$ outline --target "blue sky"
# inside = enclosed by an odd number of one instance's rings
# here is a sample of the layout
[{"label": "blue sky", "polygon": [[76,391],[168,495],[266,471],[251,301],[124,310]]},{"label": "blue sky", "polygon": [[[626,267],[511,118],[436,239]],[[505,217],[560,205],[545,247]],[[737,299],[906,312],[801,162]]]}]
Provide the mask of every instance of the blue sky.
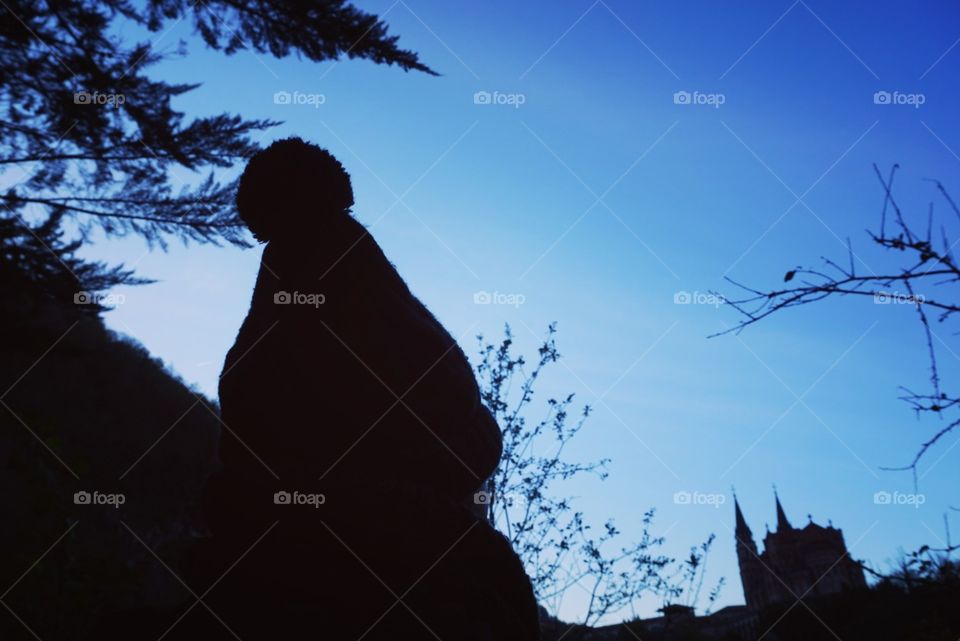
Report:
[{"label": "blue sky", "polygon": [[[570,488],[596,523],[613,516],[628,536],[647,507],[657,507],[656,529],[676,555],[716,532],[709,576],[728,578],[720,605],[743,602],[733,543],[732,484],[757,537],[774,518],[773,482],[793,523],[834,520],[855,556],[882,566],[898,552],[943,538],[942,513],[958,500],[958,433],[930,455],[921,470],[922,507],[875,504],[875,492],[913,492],[910,476],[878,469],[906,463],[937,423],[917,420],[897,397],[899,384],[922,389],[927,373],[921,332],[911,307],[844,300],[791,311],[734,336],[706,339],[737,320],[732,311],[709,304],[675,304],[677,293],[733,292],[723,275],[760,287],[778,285],[785,271],[825,255],[845,260],[845,238],[851,238],[863,271],[890,269],[891,257],[872,248],[864,231],[877,223],[883,195],[870,164],[901,163],[896,192],[903,209],[921,221],[929,202],[947,214],[928,178],[937,178],[960,196],[960,130],[957,125],[960,10],[946,1],[918,6],[900,2],[633,3],[620,1],[443,3],[372,0],[360,6],[383,15],[402,43],[443,75],[436,78],[360,61],[318,64],[241,52],[229,58],[206,50],[184,22],[161,37],[159,49],[187,41],[189,54],[156,67],[163,79],[204,84],[176,104],[192,116],[231,111],[285,122],[265,134],[263,142],[295,134],[330,148],[353,175],[357,216],[372,232],[412,288],[473,355],[476,333],[495,337],[510,322],[521,347],[532,348],[549,321],[557,321],[563,361],[542,382],[541,395],[573,393],[597,410],[570,453],[575,458],[613,457],[608,481],[578,483]],[[214,396],[217,376],[248,305],[261,250],[202,247],[149,252],[138,239],[99,241],[86,255],[130,264],[158,284],[123,290],[127,301],[105,317],[110,326],[135,337],[189,382]],[[938,328],[941,365],[952,382],[960,369],[951,328]],[[676,504],[677,491],[722,495],[721,506]],[[474,304],[477,291],[522,296],[520,306]],[[322,96],[320,105],[274,103],[279,91]],[[574,619],[584,600],[574,590],[560,611]],[[878,90],[890,93],[923,105],[874,103]],[[488,91],[494,104],[476,104],[475,93]],[[636,607],[647,615],[659,604],[651,600]]]}]

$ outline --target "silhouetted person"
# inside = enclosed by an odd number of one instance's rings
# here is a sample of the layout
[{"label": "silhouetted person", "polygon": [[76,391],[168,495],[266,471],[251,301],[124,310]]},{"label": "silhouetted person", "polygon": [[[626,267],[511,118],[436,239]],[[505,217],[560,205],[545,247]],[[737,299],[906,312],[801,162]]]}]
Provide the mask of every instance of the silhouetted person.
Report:
[{"label": "silhouetted person", "polygon": [[242,177],[237,198],[239,212],[257,239],[267,242],[249,313],[226,360],[220,388],[223,421],[243,440],[225,436],[221,452],[226,477],[235,482],[257,479],[272,468],[286,486],[307,488],[342,483],[352,487],[357,484],[406,483],[430,489],[454,501],[471,502],[480,482],[494,469],[501,455],[500,431],[481,401],[472,368],[453,338],[411,292],[368,231],[348,213],[354,201],[349,177],[337,160],[323,150],[294,138],[276,143],[252,159]]},{"label": "silhouetted person", "polygon": [[[315,638],[525,640],[538,638],[536,605],[528,578],[506,540],[473,512],[475,494],[500,460],[501,431],[481,401],[473,370],[456,342],[409,289],[368,231],[351,216],[353,197],[349,176],[337,160],[323,149],[293,138],[277,142],[251,159],[241,179],[237,199],[239,213],[257,239],[267,241],[249,312],[227,357],[219,386],[224,428],[221,443],[222,470],[209,482],[205,508],[214,537],[189,555],[188,579],[198,595],[213,585],[203,601],[245,641],[308,634]],[[200,605],[167,638],[209,625],[209,634],[230,634]]]}]

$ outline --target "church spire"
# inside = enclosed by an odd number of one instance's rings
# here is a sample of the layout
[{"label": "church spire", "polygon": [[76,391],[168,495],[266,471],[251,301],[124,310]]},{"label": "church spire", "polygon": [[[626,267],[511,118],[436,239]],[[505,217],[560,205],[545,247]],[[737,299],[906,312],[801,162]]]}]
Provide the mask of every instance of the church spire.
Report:
[{"label": "church spire", "polygon": [[747,540],[752,539],[752,533],[744,518],[742,511],[735,493],[734,491],[735,513],[735,533],[738,539],[746,541]]},{"label": "church spire", "polygon": [[766,571],[762,566],[751,530],[747,525],[734,490],[735,522],[736,551],[745,600],[749,607],[755,607],[761,604],[762,592],[764,588],[763,581]]},{"label": "church spire", "polygon": [[777,532],[779,532],[793,529],[786,516],[782,506],[775,485],[774,489],[777,518]]},{"label": "church spire", "polygon": [[747,524],[734,491],[733,493],[735,508],[735,537],[737,541],[737,545],[738,551],[742,545],[749,550],[756,552],[756,546],[753,537],[752,532]]}]

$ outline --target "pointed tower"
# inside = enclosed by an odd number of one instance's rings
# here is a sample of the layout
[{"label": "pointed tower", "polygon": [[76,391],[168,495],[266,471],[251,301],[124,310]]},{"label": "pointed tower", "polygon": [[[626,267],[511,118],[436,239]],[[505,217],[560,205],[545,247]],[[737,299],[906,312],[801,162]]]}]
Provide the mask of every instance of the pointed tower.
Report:
[{"label": "pointed tower", "polygon": [[811,593],[816,596],[835,594],[850,589],[866,589],[866,583],[861,566],[850,558],[841,531],[831,526],[825,528],[816,524],[808,514],[808,524],[798,530],[789,522],[775,486],[773,486],[776,512],[775,531],[771,532],[768,524],[763,542],[763,552],[759,555],[751,532],[741,510],[737,497],[734,492],[736,544],[743,591],[747,607],[755,613],[774,603],[795,604],[797,595]]},{"label": "pointed tower", "polygon": [[786,516],[782,506],[775,486],[774,486],[777,520],[777,533],[781,532],[788,531],[793,529]]},{"label": "pointed tower", "polygon": [[753,537],[752,532],[746,522],[737,498],[734,493],[735,507],[735,533],[738,545],[743,545],[754,552],[756,552],[756,546]]},{"label": "pointed tower", "polygon": [[745,600],[748,607],[754,607],[760,603],[763,588],[762,584],[763,578],[759,557],[752,533],[744,518],[737,498],[734,491],[736,550]]}]

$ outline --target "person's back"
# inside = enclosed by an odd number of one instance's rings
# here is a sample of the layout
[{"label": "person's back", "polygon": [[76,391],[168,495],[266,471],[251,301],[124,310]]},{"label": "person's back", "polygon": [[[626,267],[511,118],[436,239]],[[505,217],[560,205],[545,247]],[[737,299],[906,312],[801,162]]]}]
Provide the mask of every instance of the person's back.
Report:
[{"label": "person's back", "polygon": [[[500,431],[481,402],[473,372],[457,343],[411,293],[370,234],[343,207],[353,196],[324,194],[318,183],[340,191],[349,190],[349,181],[313,179],[301,196],[292,196],[291,172],[266,165],[286,153],[316,154],[303,143],[282,142],[252,162],[244,174],[238,199],[241,211],[256,234],[268,216],[273,226],[258,236],[268,240],[248,316],[225,362],[220,389],[223,422],[231,434],[221,442],[225,476],[250,485],[273,486],[277,475],[289,484],[313,487],[318,480],[328,485],[404,482],[427,486],[456,500],[466,501],[499,462]],[[287,196],[270,199],[257,192],[281,188]],[[276,184],[278,174],[289,180]],[[303,169],[310,157],[297,162]]]},{"label": "person's back", "polygon": [[256,237],[267,241],[250,311],[225,362],[219,389],[224,429],[221,441],[222,470],[209,482],[205,508],[214,537],[191,555],[189,574],[199,592],[212,585],[212,598],[246,622],[245,629],[258,636],[258,604],[284,611],[288,626],[309,626],[310,616],[322,611],[326,626],[351,634],[374,626],[380,634],[432,639],[432,628],[444,629],[447,638],[534,639],[537,635],[537,611],[529,581],[507,541],[471,511],[473,494],[496,466],[501,452],[500,430],[482,403],[472,369],[454,340],[409,290],[372,237],[349,213],[352,197],[347,174],[327,152],[296,139],[277,142],[251,160],[241,180],[237,206]]}]

